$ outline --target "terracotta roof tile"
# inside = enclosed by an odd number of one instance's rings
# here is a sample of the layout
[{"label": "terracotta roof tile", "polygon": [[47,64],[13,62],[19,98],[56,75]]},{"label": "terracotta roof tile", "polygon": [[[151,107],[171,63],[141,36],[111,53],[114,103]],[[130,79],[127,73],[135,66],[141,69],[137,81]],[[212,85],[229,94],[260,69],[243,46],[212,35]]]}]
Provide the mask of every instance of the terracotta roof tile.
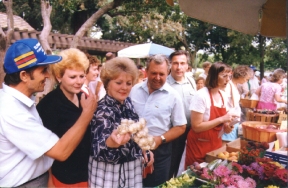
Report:
[{"label": "terracotta roof tile", "polygon": [[[14,29],[25,30],[31,31],[35,31],[35,29],[30,26],[26,21],[19,16],[13,15],[14,23]],[[3,28],[7,28],[7,14],[5,13],[0,12],[0,26]]]}]

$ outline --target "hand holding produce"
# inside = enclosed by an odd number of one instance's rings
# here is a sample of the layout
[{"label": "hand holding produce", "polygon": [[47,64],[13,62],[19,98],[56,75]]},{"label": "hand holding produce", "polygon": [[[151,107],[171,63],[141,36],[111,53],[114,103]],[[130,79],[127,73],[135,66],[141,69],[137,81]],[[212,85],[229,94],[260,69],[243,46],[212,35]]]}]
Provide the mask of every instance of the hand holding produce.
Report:
[{"label": "hand holding produce", "polygon": [[132,134],[132,137],[134,141],[138,144],[141,149],[145,150],[149,150],[155,148],[155,144],[154,137],[148,134],[148,128],[146,127],[146,123],[145,119],[141,118],[140,118],[138,122],[134,122],[133,120],[123,119],[121,120],[121,124],[119,125],[117,129],[119,134],[119,136],[127,133]]}]

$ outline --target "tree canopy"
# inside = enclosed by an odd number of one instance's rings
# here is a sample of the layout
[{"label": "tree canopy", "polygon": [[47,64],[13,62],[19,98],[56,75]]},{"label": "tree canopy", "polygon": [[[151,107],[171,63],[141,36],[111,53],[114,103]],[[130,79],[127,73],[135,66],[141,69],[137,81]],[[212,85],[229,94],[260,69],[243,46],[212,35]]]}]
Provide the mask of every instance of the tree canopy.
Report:
[{"label": "tree canopy", "polygon": [[[97,20],[93,25],[103,32],[102,38],[112,40],[135,43],[143,43],[151,41],[176,49],[187,49],[191,54],[191,59],[194,66],[212,57],[213,61],[222,61],[233,66],[239,64],[259,66],[261,60],[258,36],[251,36],[203,22],[189,17],[184,14],[177,3],[172,7],[166,4],[165,0],[116,0],[122,4],[109,11]],[[55,32],[69,34],[75,34],[86,20],[105,5],[114,0],[49,0],[53,8],[51,15],[52,31]],[[265,52],[264,59],[265,69],[269,69],[280,68],[287,69],[286,61],[287,53],[287,46],[284,40],[275,38],[273,39],[265,38]],[[14,14],[20,16],[26,20],[31,26],[40,31],[43,27],[39,0],[13,0],[13,7]],[[195,61],[196,54],[198,50],[203,50],[204,54],[200,56],[201,58]],[[0,11],[5,13],[5,6],[0,2]]]}]

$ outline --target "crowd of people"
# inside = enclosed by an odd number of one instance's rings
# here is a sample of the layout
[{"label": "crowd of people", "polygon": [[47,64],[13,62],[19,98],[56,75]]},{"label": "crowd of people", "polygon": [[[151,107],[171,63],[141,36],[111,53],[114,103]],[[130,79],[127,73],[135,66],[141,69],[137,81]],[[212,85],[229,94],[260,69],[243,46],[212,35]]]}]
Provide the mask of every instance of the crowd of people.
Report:
[{"label": "crowd of people", "polygon": [[[276,110],[281,103],[287,105],[287,72],[278,68],[261,80],[257,77],[258,73],[254,66],[240,65],[234,68],[222,62],[203,62],[204,72],[195,79],[189,70],[189,54],[183,50],[177,50],[168,57],[158,54],[148,58],[145,69],[141,64],[137,67],[132,59],[121,57],[117,57],[112,53],[106,53],[106,63],[101,63],[96,57],[74,48],[63,50],[57,55],[46,55],[38,40],[34,39],[23,39],[12,44],[7,51],[4,61],[5,78],[0,91],[0,187],[155,187],[178,175],[195,162],[204,162],[206,153],[221,147],[223,141],[232,141],[238,137],[238,127],[243,119],[243,110],[239,104],[241,98],[259,99],[257,109]],[[155,145],[149,150],[142,149],[134,140],[131,132],[120,134],[117,128],[125,118],[137,122],[140,118],[144,118],[149,134],[153,136]],[[44,91],[46,78],[52,85],[51,90],[35,105],[35,93]],[[143,177],[143,168],[149,166],[151,171]]]}]

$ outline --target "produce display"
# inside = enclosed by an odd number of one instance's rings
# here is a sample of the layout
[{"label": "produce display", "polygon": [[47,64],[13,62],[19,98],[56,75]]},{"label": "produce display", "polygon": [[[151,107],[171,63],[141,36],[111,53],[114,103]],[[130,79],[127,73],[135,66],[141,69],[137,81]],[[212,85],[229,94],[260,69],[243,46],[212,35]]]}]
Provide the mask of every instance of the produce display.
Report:
[{"label": "produce display", "polygon": [[264,114],[279,114],[279,112],[274,110],[263,110],[257,109],[252,111],[255,113]]},{"label": "produce display", "polygon": [[138,122],[132,121],[134,120],[122,119],[120,124],[117,129],[119,134],[119,135],[128,133],[132,134],[132,137],[134,141],[138,144],[141,149],[145,150],[149,150],[154,148],[156,143],[155,144],[154,138],[153,136],[148,134],[148,129],[146,126],[146,122],[144,118],[140,118]]},{"label": "produce display", "polygon": [[231,161],[237,162],[238,160],[238,158],[239,152],[230,152],[230,153],[226,151],[222,152],[221,152],[217,154],[217,157],[221,159],[225,159]]},{"label": "produce display", "polygon": [[195,177],[193,176],[189,176],[186,172],[184,175],[174,178],[172,178],[168,181],[167,181],[163,184],[157,187],[162,188],[174,188],[179,187],[183,188],[187,187],[187,188],[192,186],[195,179]]},{"label": "produce display", "polygon": [[263,125],[259,124],[261,125],[257,125],[253,127],[261,129],[274,130],[278,130],[279,128],[280,127],[270,124],[272,125]]}]

